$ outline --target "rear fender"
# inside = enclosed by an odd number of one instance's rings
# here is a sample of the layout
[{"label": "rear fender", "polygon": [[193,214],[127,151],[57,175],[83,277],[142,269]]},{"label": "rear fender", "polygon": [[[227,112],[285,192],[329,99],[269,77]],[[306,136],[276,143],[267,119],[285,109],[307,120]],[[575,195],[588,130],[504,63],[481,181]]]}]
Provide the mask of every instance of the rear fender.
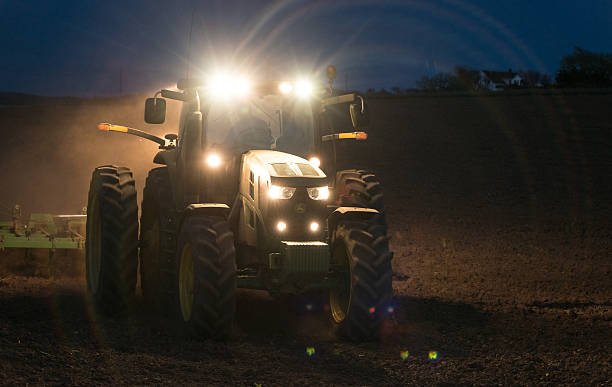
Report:
[{"label": "rear fender", "polygon": [[338,207],[330,214],[327,221],[328,225],[329,234],[332,235],[333,231],[338,223],[338,222],[346,220],[351,221],[367,221],[377,214],[379,214],[378,210],[372,208],[352,207]]}]

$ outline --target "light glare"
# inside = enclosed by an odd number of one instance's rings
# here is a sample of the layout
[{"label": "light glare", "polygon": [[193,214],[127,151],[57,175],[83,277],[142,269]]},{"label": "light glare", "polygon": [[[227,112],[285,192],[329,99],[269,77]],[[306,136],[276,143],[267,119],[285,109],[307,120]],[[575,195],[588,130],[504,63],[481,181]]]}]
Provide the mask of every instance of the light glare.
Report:
[{"label": "light glare", "polygon": [[281,82],[279,86],[279,89],[282,94],[290,94],[293,89],[293,87],[291,83],[286,81],[282,82]]},{"label": "light glare", "polygon": [[313,167],[318,168],[320,167],[321,163],[320,159],[317,157],[311,157],[309,160],[309,162]]},{"label": "light glare", "polygon": [[310,225],[310,230],[313,232],[315,232],[319,230],[319,223],[315,222],[311,222]]},{"label": "light glare", "polygon": [[209,154],[206,159],[206,163],[211,167],[215,168],[219,166],[221,163],[221,158],[216,154]]},{"label": "light glare", "polygon": [[311,82],[307,80],[301,79],[303,80],[299,80],[296,84],[296,94],[300,97],[304,98],[309,97],[312,93],[313,87]]},{"label": "light glare", "polygon": [[330,197],[329,188],[326,186],[322,186],[324,187],[319,187],[307,188],[308,194],[311,199],[316,200],[326,200]]},{"label": "light glare", "polygon": [[293,195],[296,189],[291,187],[284,187],[273,185],[272,184],[269,188],[268,194],[270,198],[275,199],[290,199]]},{"label": "light glare", "polygon": [[276,226],[278,231],[280,232],[284,232],[286,230],[287,226],[287,224],[283,221],[279,221]]},{"label": "light glare", "polygon": [[251,82],[247,77],[239,75],[235,76],[231,76],[225,73],[218,73],[208,79],[207,85],[209,94],[214,98],[225,99],[234,96],[242,97],[248,95],[251,91]]}]

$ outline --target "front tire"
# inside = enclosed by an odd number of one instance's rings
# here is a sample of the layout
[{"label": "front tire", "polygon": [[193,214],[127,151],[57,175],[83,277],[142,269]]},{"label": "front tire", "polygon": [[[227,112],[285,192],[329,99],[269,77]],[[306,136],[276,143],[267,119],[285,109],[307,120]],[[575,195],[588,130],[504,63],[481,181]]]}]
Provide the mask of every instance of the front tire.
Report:
[{"label": "front tire", "polygon": [[391,264],[392,254],[389,250],[387,236],[380,232],[380,227],[369,222],[343,221],[338,224],[332,236],[332,260],[334,264],[345,268],[343,273],[339,273],[339,284],[334,288],[330,289],[330,307],[333,319],[337,326],[339,335],[353,341],[367,341],[379,338],[382,323],[389,314],[389,309],[393,293],[392,288],[392,271]]},{"label": "front tire", "polygon": [[137,195],[132,172],[127,168],[109,165],[96,168],[93,172],[89,190],[86,241],[86,275],[88,292],[97,308],[111,315],[119,314],[126,311],[133,298],[137,279],[138,218]]},{"label": "front tire", "polygon": [[183,326],[192,333],[203,338],[226,339],[231,333],[235,313],[236,295],[236,275],[235,252],[233,236],[228,223],[222,218],[214,217],[193,216],[187,218],[182,225],[179,237],[179,244],[177,264],[177,315]]}]

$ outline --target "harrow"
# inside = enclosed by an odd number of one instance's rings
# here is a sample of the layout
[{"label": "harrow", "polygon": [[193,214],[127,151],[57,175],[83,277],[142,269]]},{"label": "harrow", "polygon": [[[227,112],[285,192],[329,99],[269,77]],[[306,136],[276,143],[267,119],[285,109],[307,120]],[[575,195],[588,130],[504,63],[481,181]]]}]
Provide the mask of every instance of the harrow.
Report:
[{"label": "harrow", "polygon": [[57,215],[46,213],[32,213],[27,223],[22,223],[22,213],[20,204],[13,207],[11,221],[0,221],[0,251],[11,250],[24,250],[26,259],[31,257],[32,249],[48,249],[49,275],[51,279],[55,278],[56,272],[56,265],[55,258],[57,250],[81,250],[85,248],[86,208],[83,209],[81,214],[71,215]]}]

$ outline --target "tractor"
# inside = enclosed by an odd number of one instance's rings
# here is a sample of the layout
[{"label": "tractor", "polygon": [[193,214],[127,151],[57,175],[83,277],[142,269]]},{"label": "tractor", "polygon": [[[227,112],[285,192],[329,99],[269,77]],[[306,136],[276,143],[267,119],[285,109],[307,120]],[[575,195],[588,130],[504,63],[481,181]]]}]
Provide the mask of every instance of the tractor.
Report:
[{"label": "tractor", "polygon": [[235,313],[237,288],[265,290],[275,297],[313,292],[327,296],[325,307],[339,335],[352,341],[374,340],[380,337],[381,327],[392,311],[392,271],[381,183],[369,170],[345,168],[341,155],[367,138],[368,114],[366,98],[358,93],[339,93],[332,87],[336,69],[332,65],[328,69],[329,86],[304,80],[248,82],[245,78],[221,76],[204,79],[182,79],[177,84],[177,91],[162,89],[146,100],[144,118],[147,123],[158,124],[165,122],[167,99],[182,103],[178,132],[161,138],[134,128],[104,123],[97,125],[100,130],[132,134],[158,143],[160,150],[152,161],[160,166],[149,172],[143,192],[139,223],[137,195],[133,173],[125,166],[102,165],[93,171],[89,192],[86,243],[86,275],[88,291],[96,308],[110,314],[126,313],[133,303],[139,271],[142,294],[146,304],[176,321],[180,329],[205,338],[226,339],[231,333]]}]

